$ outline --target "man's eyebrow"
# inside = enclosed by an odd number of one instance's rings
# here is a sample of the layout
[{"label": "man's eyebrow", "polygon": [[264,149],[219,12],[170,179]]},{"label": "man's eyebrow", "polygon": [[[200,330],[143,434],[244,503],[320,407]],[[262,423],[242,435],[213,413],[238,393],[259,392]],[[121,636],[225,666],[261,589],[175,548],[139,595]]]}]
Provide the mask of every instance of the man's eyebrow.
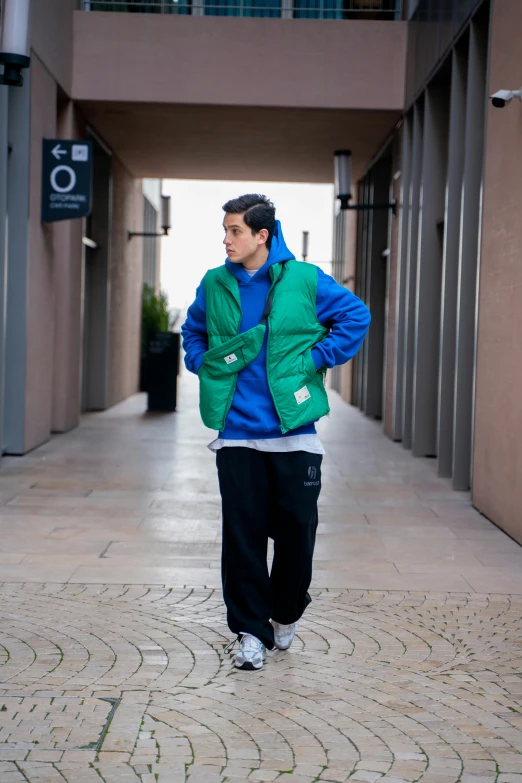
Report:
[{"label": "man's eyebrow", "polygon": [[[229,226],[228,227],[231,228],[241,228],[240,224],[233,224]],[[227,226],[226,227],[224,223],[223,225],[223,228],[227,228]]]}]

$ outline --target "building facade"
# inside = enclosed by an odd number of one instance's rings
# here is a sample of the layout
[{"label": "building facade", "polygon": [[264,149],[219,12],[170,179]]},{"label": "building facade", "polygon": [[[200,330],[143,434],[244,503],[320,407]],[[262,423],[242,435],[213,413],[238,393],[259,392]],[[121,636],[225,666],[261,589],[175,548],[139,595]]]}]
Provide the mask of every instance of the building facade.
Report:
[{"label": "building facade", "polygon": [[[367,342],[354,363],[353,373],[346,368],[335,381],[342,394],[368,415],[382,421],[385,433],[415,455],[433,458],[437,475],[449,478],[455,490],[472,490],[473,505],[514,537],[522,542],[522,498],[518,478],[522,473],[522,453],[517,443],[522,433],[522,408],[516,392],[522,364],[519,308],[515,301],[519,283],[520,231],[515,216],[522,192],[518,180],[517,138],[521,132],[522,114],[518,97],[503,109],[495,108],[488,98],[500,89],[517,89],[522,58],[513,27],[520,18],[520,6],[509,0],[471,0],[449,3],[445,0],[418,0],[410,8],[404,115],[359,183],[359,202],[370,203],[391,199],[397,202],[396,213],[364,212],[358,217],[355,291],[370,305],[374,318]],[[353,249],[345,248],[346,262],[353,269]]]},{"label": "building facade", "polygon": [[[157,186],[142,181],[181,178],[332,182],[334,150],[352,149],[354,199],[367,210],[335,210],[334,275],[367,302],[374,316],[368,338],[356,360],[332,374],[332,383],[346,400],[381,422],[386,434],[417,457],[433,457],[434,470],[459,490],[471,489],[475,506],[520,541],[522,534],[522,403],[518,392],[522,363],[518,301],[522,239],[518,211],[522,196],[518,147],[522,126],[522,107],[517,99],[500,111],[487,100],[492,91],[519,88],[522,54],[517,41],[520,0],[158,0],[125,2],[98,0],[32,0],[31,64],[23,88],[0,87],[0,228],[2,303],[2,450],[19,455],[77,424],[81,410],[104,409],[137,390],[139,374],[139,303],[142,282],[158,285],[157,242],[128,237],[128,231],[149,230],[157,218]],[[93,212],[87,220],[44,225],[40,221],[41,142],[43,138],[91,139],[95,150]],[[395,209],[371,209],[374,204],[395,202]]]},{"label": "building facade", "polygon": [[[49,439],[52,432],[65,432],[78,425],[81,410],[104,410],[137,390],[139,377],[141,291],[143,277],[159,285],[159,248],[156,240],[128,239],[128,231],[143,231],[145,216],[148,230],[158,224],[158,182],[143,182],[131,174],[114,149],[108,146],[72,99],[74,2],[32,2],[31,35],[31,66],[24,74],[24,87],[0,87],[0,247],[6,249],[0,256],[0,332],[0,437],[3,453],[24,454]],[[42,139],[89,139],[93,146],[93,208],[89,218],[52,223],[41,223],[42,143]]]}]

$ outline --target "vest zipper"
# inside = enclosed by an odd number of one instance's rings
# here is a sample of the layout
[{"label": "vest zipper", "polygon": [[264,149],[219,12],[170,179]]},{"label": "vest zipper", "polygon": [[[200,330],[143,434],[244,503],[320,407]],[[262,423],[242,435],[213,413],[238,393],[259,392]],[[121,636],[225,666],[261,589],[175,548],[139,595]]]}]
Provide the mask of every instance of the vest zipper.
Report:
[{"label": "vest zipper", "polygon": [[267,327],[268,331],[267,350],[267,378],[270,391],[271,395],[280,423],[280,428],[283,436],[287,430],[284,427],[281,415],[273,391],[268,363],[270,348],[271,338],[270,321],[270,317],[269,315]]},{"label": "vest zipper", "polygon": [[[234,381],[228,400],[223,420],[221,424],[220,431],[223,431],[226,423],[226,418],[230,410],[237,385],[237,376],[236,374]],[[268,370],[268,360],[267,362],[267,378],[272,398],[280,423],[280,427],[283,435],[287,430],[282,423],[281,415],[275,400],[270,379],[270,374]],[[283,267],[277,280],[272,282],[268,296],[269,296],[277,284],[282,278],[284,273],[285,267],[283,262]],[[237,325],[237,333],[239,334],[242,316],[241,302],[238,293],[238,298],[234,297],[239,305],[240,316]],[[268,350],[271,339],[271,335],[268,322],[267,325],[268,332],[267,351],[267,361],[268,359]],[[267,321],[271,320],[269,314]]]},{"label": "vest zipper", "polygon": [[[224,430],[226,423],[226,419],[230,410],[236,389],[237,383],[237,374],[235,374],[233,383],[231,391],[228,398],[227,403],[225,410],[224,415],[219,431],[221,432]],[[242,318],[242,310],[240,297],[239,292],[239,284],[238,286],[237,297],[231,292],[234,299],[238,305],[239,313],[239,318],[237,322],[236,329],[238,336]]]},{"label": "vest zipper", "polygon": [[[280,428],[283,435],[288,431],[284,426],[282,421],[282,417],[279,409],[274,395],[270,376],[269,363],[270,350],[271,336],[271,329],[270,327],[271,315],[269,315],[267,321],[268,336],[267,345],[267,363],[266,367],[267,373],[267,379],[274,406],[276,410],[280,423]],[[270,292],[276,284],[273,282]],[[279,283],[279,280],[275,281]]]}]

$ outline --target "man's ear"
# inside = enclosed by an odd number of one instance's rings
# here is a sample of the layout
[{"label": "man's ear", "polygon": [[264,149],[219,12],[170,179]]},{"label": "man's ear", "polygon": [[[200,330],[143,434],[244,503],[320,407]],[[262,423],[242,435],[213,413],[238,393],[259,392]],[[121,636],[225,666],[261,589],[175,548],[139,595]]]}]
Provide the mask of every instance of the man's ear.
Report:
[{"label": "man's ear", "polygon": [[261,229],[258,234],[258,237],[261,239],[260,244],[266,244],[266,243],[268,239],[269,233],[267,229]]}]

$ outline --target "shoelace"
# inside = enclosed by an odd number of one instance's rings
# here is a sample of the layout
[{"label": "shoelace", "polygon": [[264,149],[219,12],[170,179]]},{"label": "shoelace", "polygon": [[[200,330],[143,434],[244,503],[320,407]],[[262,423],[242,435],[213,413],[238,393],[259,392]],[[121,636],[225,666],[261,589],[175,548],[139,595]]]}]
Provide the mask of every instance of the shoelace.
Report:
[{"label": "shoelace", "polygon": [[230,654],[240,639],[239,634],[235,639],[224,648],[224,653],[225,655]]},{"label": "shoelace", "polygon": [[250,634],[243,634],[243,636],[238,635],[231,643],[224,648],[224,654],[230,654],[234,648],[236,644],[244,639],[244,649],[250,651],[258,651],[262,649],[262,643]]}]

